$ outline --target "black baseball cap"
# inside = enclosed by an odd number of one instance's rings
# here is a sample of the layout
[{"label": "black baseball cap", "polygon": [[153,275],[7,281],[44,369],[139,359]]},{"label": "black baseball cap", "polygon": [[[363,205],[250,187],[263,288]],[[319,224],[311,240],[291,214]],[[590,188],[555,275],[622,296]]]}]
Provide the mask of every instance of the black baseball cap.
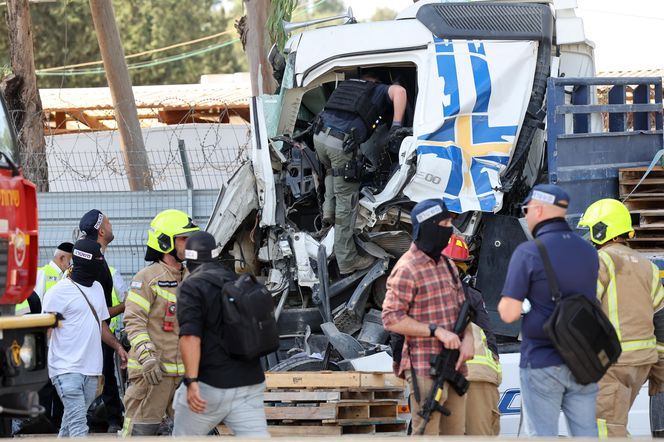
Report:
[{"label": "black baseball cap", "polygon": [[88,239],[97,240],[99,230],[104,219],[104,215],[101,211],[97,209],[93,209],[84,214],[79,223],[79,228],[82,234]]}]

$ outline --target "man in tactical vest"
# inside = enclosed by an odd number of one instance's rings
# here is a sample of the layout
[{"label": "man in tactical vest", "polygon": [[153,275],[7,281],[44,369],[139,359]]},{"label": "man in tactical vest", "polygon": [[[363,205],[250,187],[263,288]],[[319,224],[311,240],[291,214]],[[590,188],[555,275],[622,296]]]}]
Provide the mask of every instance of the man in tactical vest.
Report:
[{"label": "man in tactical vest", "polygon": [[[359,146],[369,138],[380,123],[392,118],[391,133],[402,126],[407,103],[407,92],[402,86],[380,84],[377,77],[367,74],[361,80],[355,79],[340,82],[329,98],[320,116],[319,129],[313,138],[315,148],[321,163],[326,167],[325,188],[325,198],[323,206],[323,222],[329,225],[334,224],[334,250],[341,275],[348,274],[369,267],[373,262],[372,256],[359,256],[353,237],[354,224],[357,210],[362,165],[358,160]],[[394,108],[392,115],[388,115],[390,108]]]}]

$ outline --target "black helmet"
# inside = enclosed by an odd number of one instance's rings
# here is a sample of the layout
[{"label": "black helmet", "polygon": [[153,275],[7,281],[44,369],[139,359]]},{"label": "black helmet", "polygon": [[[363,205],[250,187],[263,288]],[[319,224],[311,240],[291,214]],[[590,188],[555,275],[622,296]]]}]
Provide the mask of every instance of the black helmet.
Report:
[{"label": "black helmet", "polygon": [[214,236],[207,232],[199,231],[190,235],[185,244],[185,259],[187,263],[187,268],[193,272],[197,267],[203,263],[216,261],[219,255],[219,250]]}]

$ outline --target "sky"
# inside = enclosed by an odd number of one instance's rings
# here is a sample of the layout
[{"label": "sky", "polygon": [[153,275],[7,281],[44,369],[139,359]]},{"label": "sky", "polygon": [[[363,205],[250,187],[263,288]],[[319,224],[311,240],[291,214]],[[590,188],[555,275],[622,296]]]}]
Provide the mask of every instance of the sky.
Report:
[{"label": "sky", "polygon": [[[578,6],[577,15],[583,18],[586,32],[586,38],[595,42],[596,71],[621,70],[664,69],[664,50],[661,30],[664,26],[664,0],[577,0]],[[352,7],[354,15],[361,20],[368,19],[378,7],[387,7],[399,11],[412,4],[412,0],[345,0],[345,4]]]}]

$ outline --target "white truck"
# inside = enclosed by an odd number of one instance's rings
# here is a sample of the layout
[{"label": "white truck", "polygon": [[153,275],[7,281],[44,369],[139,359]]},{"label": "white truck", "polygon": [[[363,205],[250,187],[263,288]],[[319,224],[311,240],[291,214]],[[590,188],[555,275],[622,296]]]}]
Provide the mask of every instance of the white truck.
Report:
[{"label": "white truck", "polygon": [[[282,55],[271,57],[280,85],[276,94],[251,97],[251,150],[248,161],[242,165],[221,192],[207,228],[239,270],[261,275],[275,297],[283,348],[267,360],[271,370],[347,369],[349,360],[385,350],[387,336],[376,313],[384,300],[385,281],[392,265],[410,244],[410,210],[415,202],[428,198],[443,198],[450,209],[460,214],[454,228],[466,237],[476,258],[470,270],[473,284],[482,292],[504,352],[500,407],[503,435],[517,434],[520,405],[518,370],[518,327],[501,323],[495,312],[509,256],[526,235],[518,217],[518,205],[533,184],[547,180],[546,105],[547,80],[557,77],[590,77],[594,76],[593,46],[585,37],[582,20],[575,16],[576,0],[449,3],[421,0],[390,21],[322,27],[291,36]],[[408,107],[405,125],[413,129],[392,155],[385,148],[386,127],[379,126],[374,136],[360,147],[366,160],[366,176],[362,186],[356,223],[358,247],[379,259],[368,269],[342,278],[334,262],[333,229],[322,226],[323,172],[314,152],[309,128],[338,82],[359,76],[368,69],[387,83],[400,83],[408,92]],[[630,416],[629,430],[634,435],[649,436],[647,393],[639,395]],[[647,163],[652,148],[633,164]]]}]

